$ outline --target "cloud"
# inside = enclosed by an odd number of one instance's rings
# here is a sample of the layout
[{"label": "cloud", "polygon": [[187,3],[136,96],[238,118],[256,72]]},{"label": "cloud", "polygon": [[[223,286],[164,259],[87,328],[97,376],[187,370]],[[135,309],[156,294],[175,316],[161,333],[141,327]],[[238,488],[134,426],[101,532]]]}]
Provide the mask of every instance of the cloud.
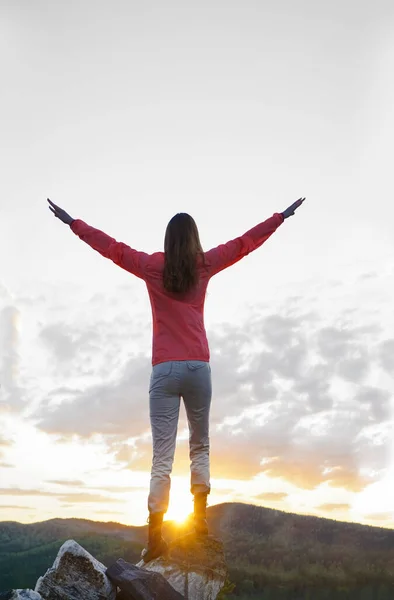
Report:
[{"label": "cloud", "polygon": [[[211,471],[213,477],[247,480],[261,473],[292,483],[305,489],[313,489],[323,482],[357,492],[379,477],[387,464],[389,439],[388,421],[393,390],[377,384],[390,365],[391,340],[382,341],[379,322],[371,320],[360,326],[360,317],[355,307],[350,311],[333,305],[331,313],[323,318],[316,309],[310,310],[300,302],[283,301],[276,314],[261,308],[246,316],[243,323],[224,324],[209,331],[213,385],[211,413]],[[80,390],[70,386],[65,399],[40,407],[36,414],[39,429],[66,438],[75,434],[85,439],[96,433],[104,435],[110,452],[118,463],[131,470],[150,471],[152,454],[149,418],[148,391],[151,366],[147,357],[133,354],[118,370],[116,378],[81,386]],[[178,439],[173,474],[189,474],[189,462],[187,441]],[[108,346],[109,329],[103,333],[98,323],[96,330],[100,335],[94,341],[97,353]],[[123,338],[124,333],[112,331],[112,340]],[[61,397],[59,386],[48,397]],[[186,424],[182,412],[179,433]],[[52,332],[52,343],[62,343]],[[125,442],[134,439],[132,446]]]},{"label": "cloud", "polygon": [[[352,491],[360,491],[376,478],[387,462],[388,432],[384,433],[384,425],[389,415],[390,391],[369,385],[360,386],[360,382],[365,380],[373,365],[372,356],[370,368],[366,369],[364,360],[355,359],[344,368],[336,353],[341,350],[348,356],[365,356],[368,350],[359,350],[367,331],[356,327],[351,331],[342,331],[333,327],[318,329],[314,332],[315,343],[302,329],[306,322],[293,319],[275,319],[270,317],[267,324],[253,325],[253,331],[270,332],[261,342],[271,344],[270,350],[257,351],[248,362],[242,357],[243,343],[251,337],[233,326],[224,327],[215,342],[221,351],[211,360],[214,384],[213,415],[211,429],[211,472],[214,477],[248,479],[262,472],[306,489],[313,489],[324,482]],[[124,457],[119,453],[117,458],[126,460],[128,468],[149,470],[151,458],[150,440],[123,449]],[[174,472],[188,473],[189,465],[187,443],[178,441]],[[349,394],[342,399],[337,396],[332,385],[333,378],[349,386]],[[377,444],[370,429],[372,423],[379,427],[380,440]],[[248,416],[246,411],[260,408],[265,417]],[[375,470],[375,476],[361,475],[360,470],[364,466]],[[223,417],[239,417],[235,424],[223,424]],[[369,327],[369,335],[376,335],[376,329]],[[271,327],[278,327],[279,333],[272,334]],[[325,359],[317,351],[322,346]],[[282,380],[289,381],[284,391]],[[214,427],[221,423],[220,431]]]},{"label": "cloud", "polygon": [[378,354],[381,366],[391,377],[394,372],[394,339],[389,339],[381,342],[379,346],[379,354]]},{"label": "cloud", "polygon": [[394,517],[394,513],[392,512],[384,512],[380,513],[372,513],[367,515],[363,518],[367,521],[393,521]]},{"label": "cloud", "polygon": [[[250,449],[246,444],[244,451],[238,448],[229,461],[226,448],[219,444],[211,444],[210,460],[211,468],[211,476],[214,478],[248,480],[259,472],[260,468],[259,463],[260,461],[258,457],[253,461],[250,456]],[[137,442],[134,448],[125,445],[115,452],[115,459],[123,464],[123,468],[132,471],[150,471],[152,463],[152,444],[150,439],[144,439]],[[175,453],[175,458],[173,466],[172,475],[177,476],[189,476],[190,468],[190,464],[188,442],[184,440],[178,440]]]},{"label": "cloud", "polygon": [[340,512],[349,511],[351,507],[350,504],[344,503],[325,503],[316,507],[317,510],[325,512],[336,512],[336,511]]},{"label": "cloud", "polygon": [[145,490],[147,486],[139,486],[131,484],[123,486],[109,485],[86,485],[83,481],[77,480],[68,480],[48,480],[45,482],[51,484],[60,485],[64,487],[71,487],[83,488],[84,492],[87,490],[101,490],[106,492],[117,493],[130,493],[131,490]]},{"label": "cloud", "polygon": [[86,485],[80,480],[68,480],[64,479],[66,480],[48,480],[45,482],[58,485],[62,485],[70,487],[83,487]]},{"label": "cloud", "polygon": [[343,328],[339,328],[334,326],[329,326],[321,329],[317,334],[317,343],[320,355],[324,359],[331,361],[331,360],[346,357],[350,350],[350,348],[355,339],[355,332],[351,330]]},{"label": "cloud", "polygon": [[[2,459],[4,454],[2,448],[7,448],[13,445],[13,442],[10,440],[5,438],[0,435],[0,459]],[[14,466],[12,464],[2,460],[0,460],[0,468],[13,468]]]},{"label": "cloud", "polygon": [[[112,337],[115,332],[107,331],[108,325],[101,323],[101,327],[98,328],[88,322],[82,327],[62,321],[53,321],[43,327],[38,334],[38,341],[42,343],[47,350],[55,368],[68,369],[80,366],[85,365],[91,354],[95,354],[100,350],[102,355],[106,348],[100,348],[100,342],[103,336]],[[123,321],[121,317],[117,323],[118,328]]]},{"label": "cloud", "polygon": [[310,462],[285,457],[283,458],[273,458],[269,463],[262,466],[261,471],[272,478],[278,478],[284,481],[287,481],[300,488],[308,490],[311,490],[317,487],[322,481],[322,477],[319,465],[313,464]]},{"label": "cloud", "polygon": [[0,312],[0,409],[14,412],[20,410],[24,404],[22,391],[19,385],[19,365],[20,361],[19,348],[19,322],[20,314],[16,306],[10,305],[6,305]]},{"label": "cloud", "polygon": [[34,507],[25,506],[17,505],[1,505],[0,503],[0,509],[13,509],[30,510],[34,510]]},{"label": "cloud", "polygon": [[78,349],[78,339],[75,339],[65,324],[59,323],[56,323],[45,326],[41,331],[39,336],[43,343],[45,344],[51,355],[52,360],[56,359],[59,361],[68,361],[75,357]]},{"label": "cloud", "polygon": [[338,366],[338,374],[344,379],[349,381],[354,382],[358,381],[360,383],[366,379],[369,373],[370,367],[370,362],[367,355],[366,351],[364,355],[361,354],[361,350],[359,348],[358,351],[359,355],[354,355],[350,358],[345,358],[341,360]]},{"label": "cloud", "polygon": [[110,485],[96,486],[88,486],[87,489],[101,489],[104,491],[115,493],[130,493],[130,491],[135,491],[140,490],[144,491],[147,489],[146,486],[137,485],[129,484],[131,485],[121,486]]},{"label": "cloud", "polygon": [[[74,382],[80,377],[90,376],[101,380],[103,371],[117,375],[130,353],[138,352],[141,341],[148,346],[150,330],[149,321],[138,313],[138,301],[134,297],[133,312],[130,316],[130,296],[128,302],[124,292],[120,293],[118,288],[102,294],[88,294],[85,288],[80,290],[68,289],[60,296],[59,290],[51,290],[52,303],[47,299],[36,311],[40,317],[40,327],[37,331],[36,343],[47,352],[41,354],[45,361],[46,372],[51,371],[52,375],[63,380],[72,378]],[[124,297],[123,306],[120,301],[120,297]],[[131,288],[127,288],[129,295]],[[133,352],[129,351],[133,346]]]},{"label": "cloud", "polygon": [[[268,419],[266,426],[251,421],[235,432],[231,432],[231,427],[222,429],[212,435],[210,459],[212,478],[237,479],[246,481],[263,472],[271,477],[287,481],[304,489],[312,490],[324,482],[329,482],[332,487],[341,487],[353,491],[359,491],[372,481],[368,478],[360,475],[347,449],[337,447],[331,443],[330,439],[322,438],[320,448],[316,444],[312,455],[309,446],[310,439],[304,439],[304,446],[291,443],[287,431],[285,415],[283,419],[278,418],[276,430]],[[150,438],[137,441],[134,447],[121,446],[121,451],[115,454],[115,458],[124,464],[124,469],[150,471],[152,456],[152,448]],[[173,475],[189,475],[189,458],[188,441],[178,440],[173,471]]]},{"label": "cloud", "polygon": [[0,488],[0,495],[19,496],[57,496],[58,494],[51,492],[33,489],[29,489],[17,488]]},{"label": "cloud", "polygon": [[355,402],[357,402],[369,408],[369,414],[371,419],[378,423],[386,420],[390,418],[391,407],[390,406],[390,402],[393,398],[393,394],[386,390],[371,386],[364,386],[361,390],[356,393],[354,397]]},{"label": "cloud", "polygon": [[0,488],[0,495],[7,496],[27,496],[50,497],[54,497],[63,502],[80,503],[92,503],[90,502],[99,503],[117,503],[123,501],[112,497],[100,494],[93,494],[84,492],[78,493],[63,494],[61,493],[32,489],[10,488]]},{"label": "cloud", "polygon": [[0,447],[8,447],[12,445],[13,443],[10,439],[0,436]]},{"label": "cloud", "polygon": [[305,371],[304,376],[294,381],[293,391],[301,396],[299,398],[305,402],[304,414],[310,414],[310,411],[317,412],[326,411],[332,409],[334,399],[331,390],[330,378],[332,377],[332,372],[329,365],[325,363],[321,363],[310,367]]},{"label": "cloud", "polygon": [[274,502],[281,501],[288,497],[288,493],[278,492],[266,492],[253,497],[262,500],[269,502]]},{"label": "cloud", "polygon": [[[233,440],[229,436],[227,443],[234,443],[238,444],[237,449],[232,450],[230,456],[226,450],[226,446],[222,444],[214,444],[211,455],[211,476],[217,478],[244,480],[246,481],[252,478],[261,471],[260,463],[261,457],[258,453],[253,454],[253,449],[245,441],[241,444],[239,439]],[[245,434],[245,439],[247,438],[247,434]]]},{"label": "cloud", "polygon": [[59,501],[70,503],[122,503],[123,501],[115,498],[100,494],[82,493],[74,493],[70,494],[63,494],[57,495]]},{"label": "cloud", "polygon": [[53,408],[41,407],[35,416],[38,420],[38,428],[48,433],[72,436],[77,435],[86,438],[98,433],[109,435],[121,434],[128,437],[139,434],[145,429],[149,427],[148,404],[148,391],[150,372],[148,361],[144,358],[129,359],[117,381],[93,385],[76,394],[73,401],[64,402],[59,406]]},{"label": "cloud", "polygon": [[124,512],[120,511],[108,510],[93,510],[94,514],[98,514],[113,515],[120,515],[124,516]]}]

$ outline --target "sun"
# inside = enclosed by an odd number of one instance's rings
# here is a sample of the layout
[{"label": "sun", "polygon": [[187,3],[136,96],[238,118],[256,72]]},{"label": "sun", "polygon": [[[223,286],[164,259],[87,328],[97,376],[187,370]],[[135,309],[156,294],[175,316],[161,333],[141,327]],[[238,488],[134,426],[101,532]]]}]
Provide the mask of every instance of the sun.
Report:
[{"label": "sun", "polygon": [[183,525],[193,511],[193,498],[190,492],[171,490],[171,494],[169,506],[168,510],[166,514],[166,520],[171,520]]}]

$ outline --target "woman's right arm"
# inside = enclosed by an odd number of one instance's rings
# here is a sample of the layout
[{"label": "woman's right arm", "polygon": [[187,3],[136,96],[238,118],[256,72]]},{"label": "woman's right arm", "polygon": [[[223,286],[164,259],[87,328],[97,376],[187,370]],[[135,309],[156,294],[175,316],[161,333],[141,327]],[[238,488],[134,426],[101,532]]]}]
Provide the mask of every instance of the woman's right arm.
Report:
[{"label": "woman's right arm", "polygon": [[106,258],[110,259],[116,264],[127,271],[142,279],[145,278],[146,265],[149,258],[148,254],[138,251],[123,243],[118,241],[101,231],[91,226],[79,219],[74,219],[63,209],[54,203],[48,198],[49,208],[55,217],[59,218],[62,222],[70,226],[70,229],[82,240]]}]

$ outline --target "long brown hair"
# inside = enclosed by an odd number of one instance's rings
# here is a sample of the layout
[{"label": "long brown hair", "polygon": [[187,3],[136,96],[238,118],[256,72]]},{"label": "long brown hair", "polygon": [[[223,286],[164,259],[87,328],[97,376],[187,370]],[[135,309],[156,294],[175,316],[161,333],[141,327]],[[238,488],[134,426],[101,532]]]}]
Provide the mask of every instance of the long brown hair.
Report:
[{"label": "long brown hair", "polygon": [[164,287],[168,292],[175,293],[186,293],[197,284],[199,279],[197,265],[197,260],[198,254],[203,254],[197,226],[193,218],[188,213],[177,213],[169,222],[166,229],[164,244],[165,258],[163,276],[163,283]]}]

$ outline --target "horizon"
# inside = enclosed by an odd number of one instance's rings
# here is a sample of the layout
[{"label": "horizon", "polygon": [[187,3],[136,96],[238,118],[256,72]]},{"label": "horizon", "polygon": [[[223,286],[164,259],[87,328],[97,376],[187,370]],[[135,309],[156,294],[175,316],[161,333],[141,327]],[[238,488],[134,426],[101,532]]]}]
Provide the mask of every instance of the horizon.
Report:
[{"label": "horizon", "polygon": [[[145,285],[87,246],[48,210],[47,197],[71,214],[134,248],[150,253],[162,250],[166,225],[176,212],[188,212],[196,221],[204,250],[237,237],[303,196],[306,200],[293,217],[286,220],[262,247],[211,280],[206,298],[205,323],[210,347],[213,388],[211,415],[211,493],[207,503],[239,501],[285,511],[375,526],[394,528],[394,380],[394,319],[392,294],[394,275],[394,206],[390,198],[394,89],[393,3],[383,0],[370,5],[352,0],[317,6],[313,0],[275,2],[204,0],[192,6],[173,0],[142,5],[122,0],[111,6],[101,0],[59,5],[23,1],[0,8],[0,55],[4,84],[0,101],[2,174],[0,200],[0,518],[26,523],[56,515],[121,519],[143,524],[146,520],[152,448],[147,391],[151,369],[151,311]],[[181,405],[168,519],[191,513],[187,419]]]},{"label": "horizon", "polygon": [[[209,517],[209,510],[215,507],[229,504],[249,506],[275,512],[280,512],[297,517],[315,518],[342,524],[351,524],[357,527],[361,527],[377,529],[386,529],[392,531],[393,527],[385,525],[380,525],[337,519],[325,516],[321,516],[314,514],[293,512],[275,508],[271,508],[260,505],[253,504],[245,502],[231,502],[227,501],[212,505],[207,505],[207,513]],[[94,523],[119,525],[123,527],[130,527],[137,528],[148,527],[148,523],[136,525],[132,523],[124,523],[114,520],[106,521],[95,519],[90,519],[86,517],[51,517],[51,518],[27,523],[13,520],[11,521],[0,520],[0,523],[15,523],[19,525],[33,525],[47,523],[53,521],[69,521],[73,520],[82,521],[86,521]],[[188,517],[182,520],[178,520],[175,518],[167,518],[165,515],[163,522],[173,523],[179,527],[186,525]],[[192,511],[189,516],[192,516]]]}]

